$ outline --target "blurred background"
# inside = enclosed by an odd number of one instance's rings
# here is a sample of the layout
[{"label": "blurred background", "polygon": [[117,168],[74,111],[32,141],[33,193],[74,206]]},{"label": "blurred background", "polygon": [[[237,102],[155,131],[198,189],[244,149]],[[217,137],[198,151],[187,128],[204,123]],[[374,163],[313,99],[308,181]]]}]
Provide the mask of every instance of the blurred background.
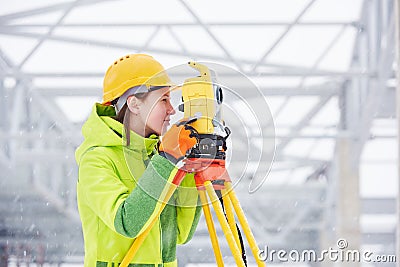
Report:
[{"label": "blurred background", "polygon": [[[398,33],[395,0],[305,0],[189,1],[185,0],[143,1],[78,0],[74,1],[34,0],[0,1],[0,266],[42,265],[83,266],[83,242],[76,200],[77,167],[73,152],[82,140],[80,129],[95,101],[101,101],[103,76],[109,65],[122,55],[141,52],[151,54],[168,69],[191,60],[215,62],[235,70],[247,77],[251,84],[239,81],[230,85],[241,99],[228,98],[225,105],[236,112],[226,112],[225,122],[232,130],[232,156],[229,170],[232,178],[242,180],[235,189],[260,248],[272,250],[314,250],[319,252],[330,247],[337,249],[337,240],[346,239],[349,249],[372,252],[376,255],[396,255],[399,251],[399,217],[398,122],[396,105]],[[202,219],[192,241],[178,250],[180,266],[216,266],[205,223]],[[300,262],[295,266],[396,266],[395,262],[334,263],[328,260],[321,262]],[[235,266],[224,238],[220,235],[221,245],[226,263]],[[250,193],[248,186],[252,180],[260,181],[257,192]],[[254,111],[255,117],[247,118],[246,105]],[[276,260],[270,266],[287,264]],[[254,263],[248,249],[250,265]],[[189,71],[186,77],[192,77],[194,72]]]}]

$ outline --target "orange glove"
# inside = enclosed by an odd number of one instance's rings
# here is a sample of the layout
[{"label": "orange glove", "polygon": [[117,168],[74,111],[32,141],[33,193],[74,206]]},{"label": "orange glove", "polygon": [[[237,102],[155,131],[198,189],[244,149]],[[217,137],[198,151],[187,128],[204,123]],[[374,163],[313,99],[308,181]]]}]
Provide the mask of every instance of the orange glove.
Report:
[{"label": "orange glove", "polygon": [[189,129],[192,128],[188,125],[181,122],[177,125],[175,124],[162,136],[161,141],[159,148],[160,155],[164,156],[175,164],[186,155],[186,152],[194,146],[197,142],[197,140]]}]

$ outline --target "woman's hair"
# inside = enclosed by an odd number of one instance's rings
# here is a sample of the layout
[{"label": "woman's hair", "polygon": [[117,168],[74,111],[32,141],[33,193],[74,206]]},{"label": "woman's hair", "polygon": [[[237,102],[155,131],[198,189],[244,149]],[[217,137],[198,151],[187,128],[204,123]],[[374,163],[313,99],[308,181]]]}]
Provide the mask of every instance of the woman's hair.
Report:
[{"label": "woman's hair", "polygon": [[[124,125],[124,129],[126,138],[126,145],[129,146],[130,144],[130,114],[127,103],[125,103],[119,112],[113,117],[111,117]],[[144,101],[147,97],[150,94],[148,93],[136,93],[138,94],[134,94],[134,96],[142,101]],[[118,99],[117,99],[112,102],[115,103],[114,101],[117,101]],[[125,120],[125,124],[124,122]]]}]

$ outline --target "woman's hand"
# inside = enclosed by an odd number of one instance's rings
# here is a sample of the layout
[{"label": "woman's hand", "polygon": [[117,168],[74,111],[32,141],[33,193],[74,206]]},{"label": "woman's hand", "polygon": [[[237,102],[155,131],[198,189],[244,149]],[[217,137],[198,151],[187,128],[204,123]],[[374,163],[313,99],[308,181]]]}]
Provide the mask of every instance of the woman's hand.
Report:
[{"label": "woman's hand", "polygon": [[193,128],[187,124],[189,122],[182,121],[178,123],[173,125],[161,138],[161,142],[159,148],[160,155],[161,155],[168,159],[175,164],[185,156],[188,150],[190,150],[195,144],[196,146],[197,140],[193,132]]}]

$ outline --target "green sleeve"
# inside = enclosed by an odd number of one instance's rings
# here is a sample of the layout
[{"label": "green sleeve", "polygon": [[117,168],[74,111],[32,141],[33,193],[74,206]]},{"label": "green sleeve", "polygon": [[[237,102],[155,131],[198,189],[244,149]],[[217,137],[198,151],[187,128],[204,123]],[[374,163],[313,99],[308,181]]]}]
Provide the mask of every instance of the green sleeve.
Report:
[{"label": "green sleeve", "polygon": [[154,155],[142,176],[140,177],[137,185],[131,193],[119,207],[115,217],[114,225],[117,232],[128,237],[136,237],[142,233],[158,215],[162,207],[162,201],[160,201],[166,193],[170,186],[173,186],[172,181],[177,171],[174,165],[164,158],[158,155]]},{"label": "green sleeve", "polygon": [[177,244],[184,244],[191,240],[197,227],[201,213],[201,205],[199,199],[197,188],[196,188],[194,179],[193,174],[187,174],[183,181],[178,189],[178,192],[176,200],[177,206],[177,221],[178,231]]}]

